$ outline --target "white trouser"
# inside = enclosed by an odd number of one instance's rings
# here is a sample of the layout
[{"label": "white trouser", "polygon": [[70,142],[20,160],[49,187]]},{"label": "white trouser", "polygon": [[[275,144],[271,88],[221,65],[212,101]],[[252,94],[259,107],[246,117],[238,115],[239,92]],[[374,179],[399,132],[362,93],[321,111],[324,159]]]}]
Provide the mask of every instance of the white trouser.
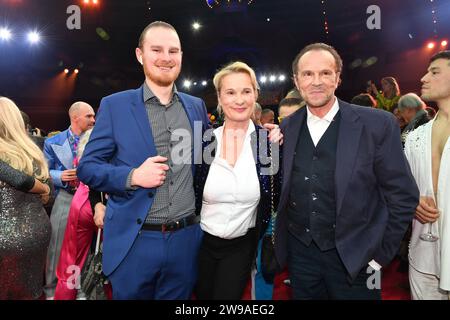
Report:
[{"label": "white trouser", "polygon": [[411,291],[411,298],[414,300],[450,300],[450,292],[439,289],[439,279],[437,276],[420,272],[415,269],[410,265],[409,268],[409,280]]}]

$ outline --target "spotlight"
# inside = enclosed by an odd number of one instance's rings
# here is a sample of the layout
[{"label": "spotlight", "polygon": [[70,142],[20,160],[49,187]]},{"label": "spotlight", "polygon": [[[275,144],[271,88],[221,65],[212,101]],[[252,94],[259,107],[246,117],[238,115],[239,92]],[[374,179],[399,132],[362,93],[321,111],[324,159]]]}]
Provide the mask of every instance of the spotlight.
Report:
[{"label": "spotlight", "polygon": [[447,40],[443,40],[442,42],[441,40],[441,45],[442,47],[446,47],[448,45],[448,41]]},{"label": "spotlight", "polygon": [[10,39],[12,36],[11,31],[9,29],[5,28],[0,28],[0,39],[6,41],[10,40]]},{"label": "spotlight", "polygon": [[74,69],[74,73],[77,74],[79,73],[79,69]]},{"label": "spotlight", "polygon": [[192,83],[191,81],[187,80],[186,79],[183,83],[183,86],[188,89],[191,87]]},{"label": "spotlight", "polygon": [[435,47],[435,43],[434,42],[430,42],[427,44],[427,48],[429,49],[433,49]]},{"label": "spotlight", "polygon": [[65,68],[67,69],[64,69],[64,73],[67,74],[69,73],[69,69]]},{"label": "spotlight", "polygon": [[207,81],[202,81],[201,85],[202,83],[202,86],[207,86]]},{"label": "spotlight", "polygon": [[196,86],[197,86],[197,82],[194,82],[193,85]]},{"label": "spotlight", "polygon": [[275,82],[276,80],[276,76],[275,75],[271,75],[269,78],[270,83],[271,82]]},{"label": "spotlight", "polygon": [[92,0],[92,2],[95,6],[96,5],[98,4],[98,0]]},{"label": "spotlight", "polygon": [[86,4],[89,4],[90,2],[90,0],[84,0],[82,1]]},{"label": "spotlight", "polygon": [[37,44],[40,40],[40,36],[38,32],[36,31],[33,31],[29,32],[27,36],[28,40],[31,44]]},{"label": "spotlight", "polygon": [[286,78],[285,75],[280,75],[278,79],[280,82],[284,82]]},{"label": "spotlight", "polygon": [[265,76],[261,76],[260,79],[261,84],[262,83],[266,83],[267,81],[267,77]]},{"label": "spotlight", "polygon": [[199,30],[201,27],[200,23],[196,22],[195,21],[192,25],[192,28],[195,30]]}]

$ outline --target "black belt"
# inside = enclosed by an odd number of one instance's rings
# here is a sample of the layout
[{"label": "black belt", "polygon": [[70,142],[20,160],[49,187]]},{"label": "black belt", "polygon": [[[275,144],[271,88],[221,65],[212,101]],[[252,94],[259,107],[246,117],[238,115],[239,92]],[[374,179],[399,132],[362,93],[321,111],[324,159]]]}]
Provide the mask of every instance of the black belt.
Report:
[{"label": "black belt", "polygon": [[179,230],[183,228],[191,225],[196,224],[200,221],[199,216],[195,215],[190,215],[190,216],[183,218],[179,220],[170,222],[163,224],[152,224],[144,223],[141,230],[153,231],[170,232]]}]

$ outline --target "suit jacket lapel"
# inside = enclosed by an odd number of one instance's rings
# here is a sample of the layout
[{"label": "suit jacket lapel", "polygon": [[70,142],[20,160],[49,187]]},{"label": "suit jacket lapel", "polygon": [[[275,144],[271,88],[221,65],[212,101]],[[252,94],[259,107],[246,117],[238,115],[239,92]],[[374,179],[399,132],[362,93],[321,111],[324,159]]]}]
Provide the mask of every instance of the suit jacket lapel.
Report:
[{"label": "suit jacket lapel", "polygon": [[194,117],[192,103],[189,103],[186,99],[186,98],[182,93],[178,93],[178,96],[182,105],[185,110],[187,116],[189,120],[192,130],[194,130],[194,121],[198,120],[202,120],[200,119],[194,119]]},{"label": "suit jacket lapel", "polygon": [[339,100],[339,104],[341,115],[338,138],[336,156],[335,180],[336,192],[336,207],[337,215],[339,215],[344,197],[350,180],[351,178],[358,150],[362,129],[362,124],[356,120],[360,117],[351,109],[349,104]]},{"label": "suit jacket lapel", "polygon": [[306,124],[305,120],[306,106],[292,116],[289,120],[289,124],[285,128],[284,136],[285,140],[283,148],[283,167],[284,165],[283,174],[284,178],[283,179],[282,194],[286,193],[290,184],[292,168],[293,164],[296,147],[298,139],[302,125]]},{"label": "suit jacket lapel", "polygon": [[132,99],[132,113],[144,138],[144,140],[150,150],[150,154],[154,155],[158,154],[155,146],[150,123],[143,99],[143,86],[136,90],[134,95]]},{"label": "suit jacket lapel", "polygon": [[51,146],[56,156],[64,167],[67,169],[71,169],[73,166],[73,158],[72,151],[70,146],[69,139],[65,139],[63,145],[53,144]]}]

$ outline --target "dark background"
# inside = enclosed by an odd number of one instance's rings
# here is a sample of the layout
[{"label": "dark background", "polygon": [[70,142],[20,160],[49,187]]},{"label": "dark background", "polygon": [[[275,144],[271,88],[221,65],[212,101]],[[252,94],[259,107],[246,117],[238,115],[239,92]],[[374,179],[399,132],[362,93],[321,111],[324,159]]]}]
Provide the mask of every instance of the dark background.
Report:
[{"label": "dark background", "polygon": [[[204,0],[100,0],[97,6],[85,6],[82,0],[0,0],[0,26],[8,26],[16,36],[8,42],[0,42],[0,95],[10,97],[31,117],[33,124],[46,130],[60,130],[68,127],[67,109],[73,101],[82,100],[97,108],[102,97],[115,92],[140,86],[144,79],[141,67],[136,61],[134,52],[141,31],[150,21],[163,20],[173,24],[180,36],[183,52],[183,68],[177,83],[178,89],[204,98],[210,111],[216,107],[216,99],[211,80],[216,70],[230,61],[240,59],[254,68],[258,76],[284,73],[288,79],[283,83],[261,84],[260,103],[264,106],[276,106],[279,101],[293,86],[291,78],[291,63],[297,53],[307,44],[320,41],[334,45],[344,60],[343,81],[336,95],[347,100],[364,90],[368,80],[374,80],[378,85],[382,76],[395,76],[399,81],[403,93],[420,90],[420,79],[427,68],[429,56],[440,49],[428,50],[425,46],[429,40],[448,39],[450,34],[450,0],[325,0],[323,4],[321,0],[255,0],[248,6],[246,0],[223,0],[213,9],[209,8]],[[369,30],[365,24],[369,16],[366,12],[368,5],[378,5],[381,10],[381,30]],[[70,15],[66,13],[68,5],[77,4],[81,9],[81,30],[68,30],[66,22]],[[32,27],[42,32],[42,41],[33,47],[25,42],[24,35]],[[182,87],[184,78],[199,82],[208,79],[208,86],[192,86],[188,91]],[[370,66],[351,67],[352,62],[359,58],[363,62],[374,56],[378,61]],[[103,40],[95,30],[101,26],[109,36],[109,40]],[[63,73],[64,68],[79,68],[79,75]],[[190,27],[195,20],[202,24],[201,30],[195,31]],[[328,22],[329,34],[324,31],[325,16]],[[432,8],[435,8],[437,23],[433,23]]]}]

